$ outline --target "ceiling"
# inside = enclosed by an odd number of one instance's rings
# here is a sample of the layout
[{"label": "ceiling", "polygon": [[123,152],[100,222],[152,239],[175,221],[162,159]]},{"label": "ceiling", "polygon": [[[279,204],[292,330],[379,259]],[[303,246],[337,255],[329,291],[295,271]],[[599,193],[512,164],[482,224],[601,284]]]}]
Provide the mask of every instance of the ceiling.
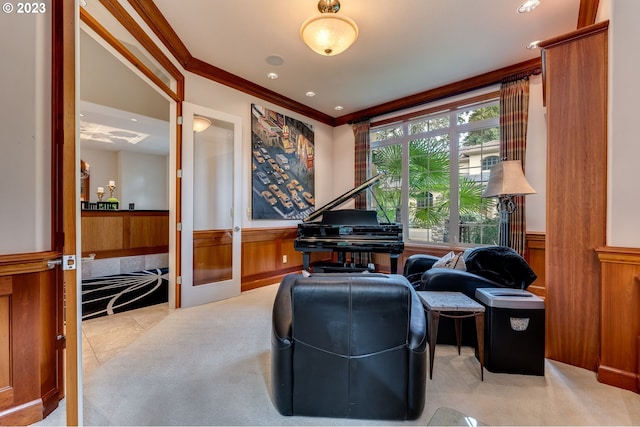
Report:
[{"label": "ceiling", "polygon": [[121,61],[114,56],[104,45],[93,38],[83,30],[79,34],[80,58],[79,94],[81,99],[78,108],[80,114],[79,123],[81,149],[89,149],[101,151],[131,151],[159,155],[169,155],[169,102]]},{"label": "ceiling", "polygon": [[[529,13],[519,14],[516,10],[523,0],[342,0],[339,14],[353,19],[359,27],[359,38],[349,49],[339,55],[328,57],[315,53],[304,44],[299,35],[301,24],[309,17],[321,14],[317,9],[317,0],[229,0],[153,0],[154,3],[193,57],[275,92],[332,117],[338,117],[505,67],[540,56],[539,50],[525,48],[530,42],[554,37],[577,29],[581,0],[541,0],[541,5]],[[270,65],[266,59],[272,56],[282,57],[283,65]],[[278,73],[279,79],[269,80],[266,75],[271,72]],[[310,91],[317,93],[312,99],[304,95]],[[341,105],[343,110],[335,111],[336,105]]]},{"label": "ceiling", "polygon": [[82,150],[88,149],[100,151],[132,151],[142,153],[167,156],[169,152],[169,137],[170,127],[168,121],[160,120],[150,117],[85,101],[81,101],[79,105],[80,116],[79,121],[79,131]]},{"label": "ceiling", "polygon": [[[350,17],[359,26],[359,37],[355,44],[339,55],[328,57],[319,55],[307,47],[299,36],[300,26],[307,18],[319,14],[316,0],[181,0],[152,0],[154,4],[170,25],[178,44],[183,44],[190,56],[256,85],[330,117],[340,117],[539,57],[539,49],[526,49],[529,43],[554,37],[576,29],[582,0],[541,0],[541,5],[530,13],[520,14],[516,10],[523,0],[343,0],[338,14]],[[127,113],[159,118],[156,112],[146,113],[141,105],[129,107],[101,101],[98,95],[82,106],[88,114],[90,110],[102,122],[91,122],[143,132],[138,124],[131,123]],[[157,138],[166,138],[165,125],[152,120],[157,130],[156,139],[150,140],[156,153],[168,152],[168,142],[163,146]],[[93,145],[105,149],[132,149],[138,151],[147,144],[127,144],[116,137],[113,144]],[[107,84],[99,78],[91,78],[113,95],[114,84]],[[100,0],[87,0],[92,14]],[[271,65],[269,58],[274,56],[283,60],[281,65]],[[115,72],[104,72],[109,66],[99,64],[104,73],[91,73],[116,76]],[[266,75],[273,71],[280,77],[271,81]],[[80,94],[94,92],[87,86]],[[316,95],[310,98],[304,94],[312,90]],[[112,19],[102,15],[101,21]],[[105,50],[101,55],[111,55]]]}]

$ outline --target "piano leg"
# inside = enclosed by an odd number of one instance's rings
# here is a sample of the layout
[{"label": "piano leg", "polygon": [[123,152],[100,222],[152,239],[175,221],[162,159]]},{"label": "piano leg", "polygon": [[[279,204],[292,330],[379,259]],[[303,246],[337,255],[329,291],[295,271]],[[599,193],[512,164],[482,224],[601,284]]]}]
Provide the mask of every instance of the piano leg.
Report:
[{"label": "piano leg", "polygon": [[397,270],[398,266],[398,262],[399,254],[390,254],[390,270],[391,274],[398,274]]},{"label": "piano leg", "polygon": [[310,253],[308,252],[302,252],[303,260],[303,270],[309,271],[310,259]]}]

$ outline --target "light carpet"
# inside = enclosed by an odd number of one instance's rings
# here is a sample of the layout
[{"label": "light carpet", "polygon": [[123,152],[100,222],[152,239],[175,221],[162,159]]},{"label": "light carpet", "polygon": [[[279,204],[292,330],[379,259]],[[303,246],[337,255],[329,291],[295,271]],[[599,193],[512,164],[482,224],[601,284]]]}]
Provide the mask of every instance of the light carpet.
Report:
[{"label": "light carpet", "polygon": [[192,308],[176,310],[115,357],[99,367],[84,382],[84,425],[426,425],[438,408],[446,406],[490,425],[640,425],[640,395],[598,383],[593,372],[553,361],[546,361],[544,377],[493,373],[485,371],[484,382],[480,381],[479,366],[471,348],[465,348],[459,357],[454,346],[437,346],[433,380],[427,380],[426,406],[421,418],[414,421],[400,422],[280,416],[273,406],[270,393],[270,341],[271,307],[278,286],[274,285],[242,293],[239,297]]}]

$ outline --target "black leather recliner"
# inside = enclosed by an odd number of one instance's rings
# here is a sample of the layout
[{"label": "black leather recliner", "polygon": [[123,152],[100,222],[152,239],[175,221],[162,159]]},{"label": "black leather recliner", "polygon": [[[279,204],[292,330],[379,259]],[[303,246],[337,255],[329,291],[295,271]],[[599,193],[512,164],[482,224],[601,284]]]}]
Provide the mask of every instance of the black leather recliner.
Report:
[{"label": "black leather recliner", "polygon": [[272,395],[275,407],[281,414],[343,418],[404,420],[417,418],[422,414],[425,402],[426,372],[426,322],[423,307],[414,289],[404,276],[362,273],[313,274],[309,277],[297,274],[289,274],[282,280],[274,302],[272,324]]},{"label": "black leather recliner", "polygon": [[415,254],[408,257],[404,263],[403,274],[413,286],[414,288],[419,289],[422,284],[422,276],[424,272],[432,268],[432,267],[440,258],[436,256],[423,254]]}]

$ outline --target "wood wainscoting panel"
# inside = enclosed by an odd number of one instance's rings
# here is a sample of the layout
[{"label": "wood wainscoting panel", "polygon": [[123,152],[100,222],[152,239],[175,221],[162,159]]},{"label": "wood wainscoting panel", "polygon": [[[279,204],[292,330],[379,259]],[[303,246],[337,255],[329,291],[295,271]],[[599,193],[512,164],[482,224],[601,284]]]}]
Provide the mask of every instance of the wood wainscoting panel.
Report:
[{"label": "wood wainscoting panel", "polygon": [[525,240],[525,258],[532,269],[536,273],[537,278],[527,289],[527,290],[544,299],[546,296],[545,254],[545,234],[540,232],[527,232]]},{"label": "wood wainscoting panel", "polygon": [[278,242],[275,240],[268,240],[266,241],[254,241],[242,243],[242,275],[245,277],[276,271],[278,263],[277,264]]},{"label": "wood wainscoting panel", "polygon": [[[279,258],[281,261],[281,268],[286,268],[290,266],[298,267],[302,265],[303,261],[302,253],[298,251],[294,248],[294,244],[295,238],[283,238],[280,242],[280,254]],[[288,261],[284,262],[284,257],[286,256],[287,260]]]},{"label": "wood wainscoting panel", "polygon": [[146,247],[156,247],[168,245],[169,227],[169,223],[168,216],[162,212],[162,215],[147,213],[147,215],[141,216],[131,216],[129,219],[130,225],[129,236],[129,248]]},{"label": "wood wainscoting panel", "polygon": [[9,403],[13,403],[13,393],[11,389],[11,352],[12,348],[11,343],[11,309],[12,281],[12,277],[0,277],[0,411],[9,407]]},{"label": "wood wainscoting panel", "polygon": [[97,259],[151,254],[168,252],[169,236],[169,220],[168,211],[151,211],[141,210],[135,211],[83,210],[81,214],[82,244],[82,253],[84,257],[94,253]]},{"label": "wood wainscoting panel", "polygon": [[81,225],[82,233],[82,248],[84,252],[91,253],[97,253],[101,251],[124,249],[124,238],[123,234],[124,222],[124,217],[104,216],[97,217],[82,217]]},{"label": "wood wainscoting panel", "polygon": [[32,351],[36,348],[40,349],[42,345],[42,315],[41,272],[12,276],[13,286],[13,291],[11,299],[11,330],[13,347],[12,352],[12,383],[15,399],[14,404],[19,405],[41,397],[40,390],[40,362],[42,355],[41,350]]},{"label": "wood wainscoting panel", "polygon": [[601,280],[602,284],[601,301],[601,334],[600,361],[597,373],[598,381],[611,385],[640,393],[640,317],[639,313],[640,301],[640,249],[634,248],[604,247],[597,249],[599,259],[601,263]]},{"label": "wood wainscoting panel", "polygon": [[41,318],[40,373],[40,386],[44,416],[46,416],[58,407],[58,403],[64,396],[62,376],[64,371],[63,358],[59,356],[63,353],[64,342],[57,340],[57,335],[64,335],[63,314],[64,307],[63,303],[64,297],[62,271],[57,268],[39,273],[40,314]]},{"label": "wood wainscoting panel", "polygon": [[[302,271],[302,254],[294,249],[293,243],[297,235],[297,227],[283,227],[270,229],[262,228],[243,229],[242,234],[242,291],[248,290],[277,283],[285,274]],[[312,256],[312,260],[317,259]]]},{"label": "wood wainscoting panel", "polygon": [[233,231],[230,229],[223,230],[193,231],[193,282],[195,286],[224,280],[228,280],[232,278],[232,235]]},{"label": "wood wainscoting panel", "polygon": [[[56,269],[21,274],[0,276],[0,425],[27,425],[39,421],[58,405],[61,372],[59,362],[62,358],[62,351],[57,346],[56,338],[61,317],[57,306],[56,293],[58,288],[55,280]],[[34,261],[41,260],[44,254],[40,253],[32,256]]]}]

